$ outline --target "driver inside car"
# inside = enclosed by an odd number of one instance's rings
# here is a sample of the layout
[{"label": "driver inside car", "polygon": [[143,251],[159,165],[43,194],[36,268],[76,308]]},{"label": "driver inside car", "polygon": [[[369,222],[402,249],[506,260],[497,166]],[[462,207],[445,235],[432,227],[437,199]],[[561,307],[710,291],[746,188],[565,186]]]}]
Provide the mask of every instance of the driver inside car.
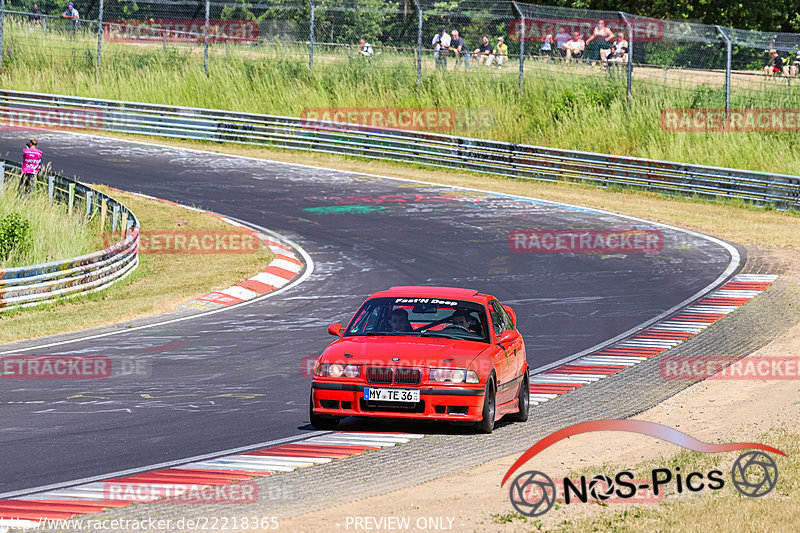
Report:
[{"label": "driver inside car", "polygon": [[450,318],[451,323],[455,326],[459,326],[465,329],[469,330],[471,325],[471,319],[467,312],[459,310],[453,313]]},{"label": "driver inside car", "polygon": [[391,312],[390,319],[390,326],[392,331],[401,332],[409,332],[414,331],[408,318],[408,312],[403,309],[396,309]]}]

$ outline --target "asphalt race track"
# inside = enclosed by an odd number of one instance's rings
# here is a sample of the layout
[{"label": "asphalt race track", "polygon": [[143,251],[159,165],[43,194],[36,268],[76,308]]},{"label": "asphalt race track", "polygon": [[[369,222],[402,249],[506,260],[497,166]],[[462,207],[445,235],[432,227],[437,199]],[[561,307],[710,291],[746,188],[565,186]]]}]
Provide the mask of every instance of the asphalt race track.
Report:
[{"label": "asphalt race track", "polygon": [[[331,339],[326,330],[329,322],[344,322],[369,293],[393,285],[423,284],[471,287],[492,294],[515,308],[528,349],[530,367],[536,368],[603,342],[664,312],[714,282],[732,261],[728,250],[716,242],[665,228],[663,252],[621,255],[510,252],[508,236],[515,229],[549,228],[644,229],[655,226],[617,216],[543,202],[340,172],[96,138],[38,132],[39,145],[54,170],[94,182],[194,205],[269,228],[297,242],[315,261],[310,278],[289,291],[250,305],[190,320],[26,353],[112,355],[151,358],[152,376],[146,380],[0,380],[0,493],[58,483],[298,435],[311,430],[306,416],[310,380],[301,374],[301,358],[318,354]],[[0,134],[3,157],[18,160],[31,132],[13,131]],[[197,276],[202,276],[202,260],[196,262]]]}]

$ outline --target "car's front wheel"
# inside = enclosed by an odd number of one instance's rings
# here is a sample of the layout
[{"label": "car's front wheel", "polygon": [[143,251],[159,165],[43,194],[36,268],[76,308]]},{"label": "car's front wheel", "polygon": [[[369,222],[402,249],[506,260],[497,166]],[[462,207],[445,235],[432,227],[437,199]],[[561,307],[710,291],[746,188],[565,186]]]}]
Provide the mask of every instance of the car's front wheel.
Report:
[{"label": "car's front wheel", "polygon": [[495,402],[495,391],[493,381],[489,379],[486,386],[484,398],[484,402],[482,414],[482,420],[475,425],[476,430],[482,433],[492,433],[495,423],[495,411],[496,407]]},{"label": "car's front wheel", "polygon": [[309,402],[309,417],[311,425],[315,428],[321,430],[335,430],[338,426],[340,417],[321,415],[316,414],[313,409],[313,392]]}]

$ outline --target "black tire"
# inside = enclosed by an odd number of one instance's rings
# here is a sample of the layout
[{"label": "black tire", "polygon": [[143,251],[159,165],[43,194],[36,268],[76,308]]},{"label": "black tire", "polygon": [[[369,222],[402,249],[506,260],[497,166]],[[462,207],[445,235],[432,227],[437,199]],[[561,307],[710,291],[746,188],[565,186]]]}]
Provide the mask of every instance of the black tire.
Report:
[{"label": "black tire", "polygon": [[529,419],[530,397],[530,389],[528,373],[526,369],[518,395],[518,404],[520,409],[519,412],[509,415],[509,419],[518,422],[525,422]]},{"label": "black tire", "polygon": [[315,428],[321,430],[334,430],[338,427],[339,421],[339,417],[322,415],[317,415],[313,410],[313,392],[309,402],[309,417],[311,425]]},{"label": "black tire", "polygon": [[484,398],[484,402],[481,421],[475,424],[476,431],[488,434],[492,433],[495,423],[496,407],[496,403],[494,383],[492,379],[489,379],[486,386]]}]

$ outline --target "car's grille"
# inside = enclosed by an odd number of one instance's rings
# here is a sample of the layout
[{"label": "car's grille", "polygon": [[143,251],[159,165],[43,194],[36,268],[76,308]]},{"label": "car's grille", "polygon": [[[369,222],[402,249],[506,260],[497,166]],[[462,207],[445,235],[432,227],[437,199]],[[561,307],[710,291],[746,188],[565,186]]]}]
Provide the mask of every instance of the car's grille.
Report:
[{"label": "car's grille", "polygon": [[391,384],[393,379],[393,371],[391,368],[373,367],[368,367],[366,371],[366,378],[368,382],[372,383],[387,384]]},{"label": "car's grille", "polygon": [[421,372],[417,369],[413,369],[399,368],[395,370],[395,384],[411,385],[418,384],[421,382]]}]

